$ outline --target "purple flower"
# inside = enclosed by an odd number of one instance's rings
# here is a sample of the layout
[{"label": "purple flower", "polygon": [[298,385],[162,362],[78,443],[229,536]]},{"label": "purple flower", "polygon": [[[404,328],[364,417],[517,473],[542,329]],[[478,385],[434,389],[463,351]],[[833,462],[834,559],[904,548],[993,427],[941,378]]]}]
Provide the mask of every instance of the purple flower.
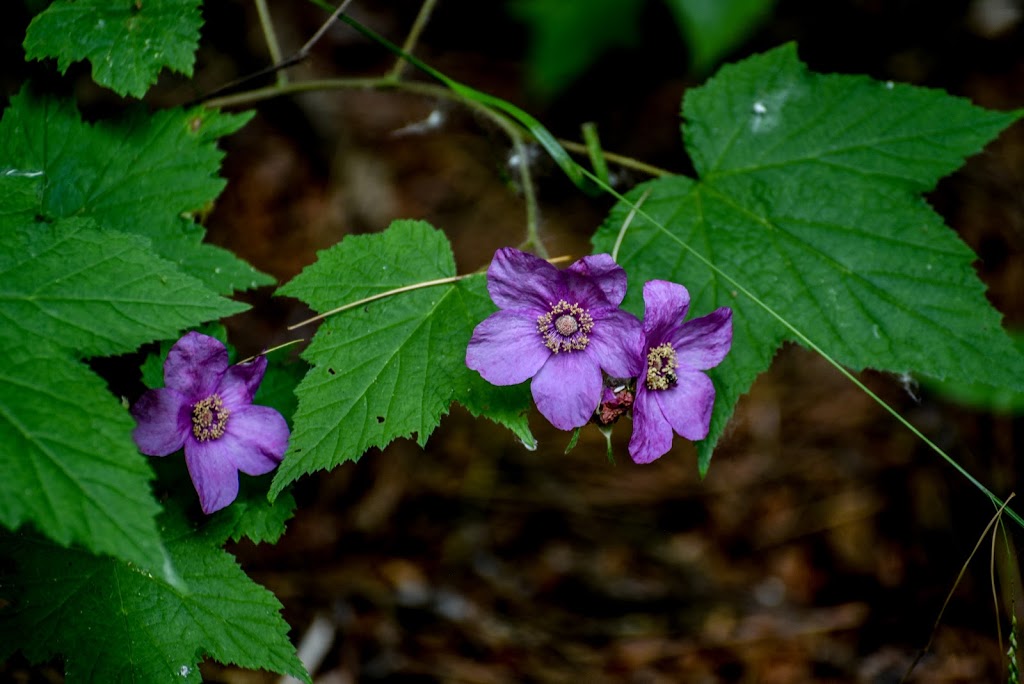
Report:
[{"label": "purple flower", "polygon": [[488,270],[488,292],[500,310],[476,326],[466,352],[466,364],[494,385],[515,385],[532,377],[531,390],[539,411],[557,428],[567,430],[582,426],[590,419],[602,398],[603,371],[613,377],[631,377],[632,356],[641,336],[639,320],[618,308],[627,290],[626,273],[606,254],[587,256],[561,272],[545,260],[512,248],[498,249]]},{"label": "purple flower", "polygon": [[683,323],[690,301],[689,294],[682,285],[654,279],[644,285],[645,314],[642,343],[635,353],[635,364],[632,375],[637,375],[637,386],[633,409],[633,430],[628,451],[635,463],[648,463],[667,453],[671,447],[674,432],[690,440],[699,440],[707,437],[715,395],[715,387],[703,371],[717,366],[729,351],[732,340],[731,309],[723,307],[703,317]]},{"label": "purple flower", "polygon": [[238,471],[254,476],[268,473],[281,461],[288,445],[289,430],[283,417],[273,408],[252,405],[252,400],[265,372],[267,361],[262,355],[251,362],[229,366],[227,351],[221,341],[190,331],[171,348],[164,365],[165,388],[147,391],[130,410],[137,423],[133,437],[141,452],[153,456],[165,456],[184,448],[187,467],[205,513],[210,514],[232,503],[239,493]]}]

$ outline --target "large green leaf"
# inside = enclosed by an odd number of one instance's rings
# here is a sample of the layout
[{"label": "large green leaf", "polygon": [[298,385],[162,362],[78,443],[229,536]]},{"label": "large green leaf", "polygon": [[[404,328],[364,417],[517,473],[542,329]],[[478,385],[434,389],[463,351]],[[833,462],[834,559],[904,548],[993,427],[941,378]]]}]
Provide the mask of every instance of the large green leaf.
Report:
[{"label": "large green leaf", "polygon": [[[416,434],[418,443],[424,444],[454,400],[476,413],[508,426],[522,441],[534,443],[524,416],[530,400],[525,386],[494,387],[465,366],[465,351],[474,326],[495,310],[486,292],[483,274],[458,281],[398,294],[328,317],[303,355],[313,366],[297,389],[299,404],[289,450],[271,487],[272,495],[303,474],[359,458],[369,447],[383,447],[395,438]],[[351,237],[318,255],[318,261],[279,290],[283,294],[298,297],[320,312],[407,285],[455,276],[455,262],[445,235],[423,222],[397,220],[385,233]]]},{"label": "large green leaf", "polygon": [[24,43],[27,59],[57,58],[60,71],[64,73],[72,62],[88,59],[91,63],[94,80],[120,94],[141,97],[156,82],[158,73],[165,67],[191,77],[202,21],[199,10],[200,0],[57,0],[32,20],[27,31]]},{"label": "large green leaf", "polygon": [[[151,115],[140,109],[119,122],[84,123],[73,105],[66,101],[37,97],[26,90],[13,98],[0,123],[0,197],[16,193],[21,199],[16,205],[27,218],[37,216],[52,220],[64,217],[91,217],[102,227],[149,237],[156,252],[222,294],[274,282],[227,251],[201,242],[204,231],[189,216],[209,206],[224,187],[224,180],[217,176],[223,154],[214,144],[217,138],[239,129],[252,115],[228,115],[205,109],[159,111]],[[30,204],[26,198],[30,181],[37,181],[38,202]],[[11,220],[0,210],[0,221]]]},{"label": "large green leaf", "polygon": [[68,349],[82,357],[117,354],[133,350],[142,343],[171,336],[196,322],[230,315],[246,309],[244,305],[219,297],[194,278],[180,273],[175,266],[152,254],[148,241],[134,235],[96,229],[92,219],[65,219],[52,224],[36,223],[8,228],[0,247],[0,341],[13,346],[39,340]]},{"label": "large green leaf", "polygon": [[[973,381],[1019,389],[1024,387],[1024,363],[1001,326],[1001,316],[986,301],[984,287],[970,266],[974,255],[919,196],[1017,118],[1012,114],[987,111],[939,91],[877,82],[865,77],[814,74],[799,62],[791,44],[723,69],[703,87],[685,96],[683,136],[700,179],[665,176],[633,190],[632,201],[646,195],[640,215],[628,226],[617,257],[632,279],[626,306],[641,313],[640,284],[651,277],[675,280],[691,288],[694,316],[721,306],[733,307],[735,332],[732,353],[712,374],[719,392],[709,437],[699,445],[702,473],[738,397],[766,367],[782,340],[799,338],[683,246],[696,250],[840,362],[854,369],[870,368]],[[620,203],[594,238],[597,251],[612,250],[630,207]]]},{"label": "large green leaf", "polygon": [[0,594],[12,603],[0,610],[0,658],[20,648],[31,662],[41,662],[62,655],[68,682],[201,682],[198,663],[204,654],[220,662],[292,675],[310,681],[287,636],[288,627],[279,614],[281,605],[271,593],[251,581],[228,553],[218,548],[219,540],[191,529],[186,520],[172,512],[160,518],[170,556],[187,586],[179,589],[129,563],[72,549],[61,549],[44,540],[21,534],[0,540],[0,550],[17,569],[0,577]]}]

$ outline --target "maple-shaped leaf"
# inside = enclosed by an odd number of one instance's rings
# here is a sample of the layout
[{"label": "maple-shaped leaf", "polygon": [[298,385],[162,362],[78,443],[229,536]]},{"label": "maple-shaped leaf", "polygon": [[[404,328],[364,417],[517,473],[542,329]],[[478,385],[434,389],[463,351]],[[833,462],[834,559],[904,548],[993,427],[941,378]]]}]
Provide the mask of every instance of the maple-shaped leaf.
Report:
[{"label": "maple-shaped leaf", "polygon": [[[302,356],[313,365],[296,391],[299,401],[289,450],[270,488],[272,496],[301,475],[359,458],[370,447],[383,447],[396,438],[416,434],[418,444],[423,445],[453,401],[510,428],[524,443],[534,443],[524,417],[530,401],[527,386],[494,387],[465,366],[465,351],[474,327],[495,310],[486,291],[483,273],[462,279],[397,294],[327,317]],[[301,299],[320,312],[406,286],[456,276],[454,258],[445,235],[422,221],[397,221],[381,234],[348,237],[336,246],[318,253],[318,261],[280,289],[280,293]]]},{"label": "maple-shaped leaf", "polygon": [[627,307],[641,313],[640,284],[656,277],[687,285],[692,296],[691,315],[700,316],[720,306],[733,307],[734,337],[731,354],[710,374],[719,392],[709,437],[698,445],[700,471],[706,472],[712,451],[739,397],[768,365],[779,344],[799,337],[686,249],[685,245],[701,254],[835,359],[851,368],[911,372],[1021,389],[1024,385],[1024,362],[1001,326],[1001,318],[985,298],[984,287],[970,265],[975,256],[920,196],[1017,118],[1017,114],[988,111],[940,91],[878,82],[863,76],[821,75],[808,71],[789,44],[723,69],[705,85],[685,94],[683,137],[699,178],[663,177],[639,186],[629,196],[645,214],[627,223],[628,206],[620,202],[593,239],[596,251],[612,251],[619,240],[618,260],[631,276]]},{"label": "maple-shaped leaf", "polygon": [[[18,199],[19,216],[0,210],[0,223],[39,217],[48,221],[68,217],[92,217],[100,227],[148,237],[157,253],[222,294],[272,283],[273,279],[259,272],[224,249],[203,243],[204,229],[192,220],[191,215],[208,207],[226,184],[217,174],[224,154],[216,147],[216,139],[237,130],[249,120],[250,114],[230,115],[200,108],[166,110],[150,114],[139,108],[120,121],[85,123],[71,102],[47,97],[38,97],[26,90],[13,97],[0,122],[0,196],[11,195]],[[26,199],[34,186],[39,200],[33,204]]]},{"label": "maple-shaped leaf", "polygon": [[33,664],[62,656],[68,682],[201,682],[198,663],[205,655],[219,662],[286,674],[310,681],[287,636],[288,626],[279,614],[281,605],[273,595],[246,576],[232,556],[218,547],[220,542],[195,529],[173,507],[160,518],[167,549],[185,585],[174,587],[151,573],[120,560],[92,555],[78,549],[60,549],[47,540],[28,535],[11,535],[0,539],[0,551],[9,570],[0,577],[0,594],[9,604],[0,609],[0,659],[20,649]]},{"label": "maple-shaped leaf", "polygon": [[27,59],[57,58],[59,71],[63,74],[74,61],[87,60],[91,61],[93,79],[99,84],[110,88],[120,95],[142,97],[164,67],[191,77],[202,21],[199,8],[201,0],[55,0],[48,8],[34,18],[28,27],[24,44]]},{"label": "maple-shaped leaf", "polygon": [[13,529],[28,521],[60,544],[77,543],[99,553],[109,553],[151,569],[161,569],[165,560],[153,518],[159,509],[150,492],[151,471],[129,437],[134,424],[122,405],[106,389],[103,382],[78,360],[85,356],[108,355],[134,350],[141,343],[170,336],[198,321],[229,315],[245,308],[206,289],[202,284],[151,253],[147,241],[135,235],[97,230],[90,219],[65,219],[52,224],[35,223],[7,228],[0,244],[0,355],[6,360],[0,373],[0,466],[6,474],[0,485],[0,523]]}]

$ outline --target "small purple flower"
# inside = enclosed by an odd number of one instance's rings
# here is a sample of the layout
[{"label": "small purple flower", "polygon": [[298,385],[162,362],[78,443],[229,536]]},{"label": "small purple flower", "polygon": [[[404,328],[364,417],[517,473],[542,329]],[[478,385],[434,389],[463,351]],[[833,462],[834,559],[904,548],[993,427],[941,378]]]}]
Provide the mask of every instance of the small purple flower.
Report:
[{"label": "small purple flower", "polygon": [[141,452],[151,456],[166,456],[184,447],[186,464],[204,513],[210,514],[232,503],[239,492],[238,470],[252,476],[266,474],[279,464],[288,446],[289,430],[283,417],[273,408],[252,405],[252,399],[264,375],[267,362],[263,355],[250,362],[229,366],[227,351],[221,341],[190,331],[171,348],[164,365],[165,388],[147,391],[130,410],[137,423],[133,437]]},{"label": "small purple flower", "polygon": [[494,385],[515,385],[533,377],[531,390],[539,411],[558,429],[569,430],[587,424],[602,399],[603,371],[613,377],[629,377],[632,356],[641,336],[639,320],[618,308],[626,293],[626,273],[606,254],[587,256],[561,271],[542,259],[512,248],[498,249],[488,270],[488,292],[500,310],[476,326],[466,352],[466,364]]},{"label": "small purple flower", "polygon": [[690,301],[689,294],[682,285],[654,279],[644,285],[645,317],[643,323],[643,340],[636,352],[633,374],[638,376],[633,410],[633,430],[628,451],[635,463],[649,463],[668,452],[671,447],[674,432],[689,440],[699,440],[707,437],[715,395],[715,388],[708,376],[702,372],[718,365],[730,350],[732,339],[731,309],[724,307],[702,317],[683,323]]}]

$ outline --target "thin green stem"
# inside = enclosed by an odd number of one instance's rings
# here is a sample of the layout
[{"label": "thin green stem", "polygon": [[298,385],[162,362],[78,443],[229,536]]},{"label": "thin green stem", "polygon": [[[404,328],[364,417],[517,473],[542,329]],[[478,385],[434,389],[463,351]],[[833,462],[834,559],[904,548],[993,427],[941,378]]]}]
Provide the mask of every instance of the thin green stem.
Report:
[{"label": "thin green stem", "polygon": [[[276,64],[283,62],[283,57],[269,11],[265,0],[253,0],[257,9],[259,20],[268,48],[272,62]],[[277,85],[283,85],[288,82],[288,78],[286,70],[282,69],[277,71],[276,78]]]},{"label": "thin green stem", "polygon": [[[629,168],[654,177],[658,177],[672,175],[671,171],[646,163],[624,155],[602,150],[603,155],[605,160],[624,168]],[[588,150],[586,145],[578,142],[559,138],[558,142],[569,151],[582,155],[587,154]]]},{"label": "thin green stem", "polygon": [[238,362],[234,365],[240,365],[252,361],[260,356],[264,356],[271,353],[304,341],[303,337],[298,339],[290,340],[279,345],[264,350],[258,354],[246,358]]},{"label": "thin green stem", "polygon": [[601,144],[596,124],[593,122],[586,122],[581,126],[584,144],[594,172],[599,179],[605,183],[609,183],[609,174],[606,159]]},{"label": "thin green stem", "polygon": [[519,172],[522,190],[526,207],[526,243],[532,247],[538,256],[545,259],[549,257],[547,249],[539,235],[539,207],[533,182],[527,148],[522,139],[522,135],[517,130],[513,132],[507,130],[512,140],[515,156],[518,161],[516,165]]},{"label": "thin green stem", "polygon": [[632,206],[617,236],[610,257],[617,262],[620,248],[626,234],[640,208],[650,194],[651,189],[646,189],[634,206]]},{"label": "thin green stem", "polygon": [[329,18],[325,21],[314,35],[298,51],[297,56],[301,56],[300,59],[304,59],[309,53],[312,48],[322,37],[335,21],[342,17],[348,6],[351,4],[352,0],[344,0],[334,11]]},{"label": "thin green stem", "polygon": [[382,292],[341,306],[309,318],[298,323],[288,326],[289,331],[295,330],[333,315],[359,306],[402,293],[439,285],[454,283],[469,276],[465,274],[450,277],[416,283]]},{"label": "thin green stem", "polygon": [[[431,15],[436,4],[437,0],[425,0],[422,5],[406,38],[402,45],[402,51],[411,54],[414,50],[421,34],[429,21]],[[387,77],[391,79],[397,80],[401,77],[407,62],[403,56],[397,57],[394,65],[388,73]]]}]

